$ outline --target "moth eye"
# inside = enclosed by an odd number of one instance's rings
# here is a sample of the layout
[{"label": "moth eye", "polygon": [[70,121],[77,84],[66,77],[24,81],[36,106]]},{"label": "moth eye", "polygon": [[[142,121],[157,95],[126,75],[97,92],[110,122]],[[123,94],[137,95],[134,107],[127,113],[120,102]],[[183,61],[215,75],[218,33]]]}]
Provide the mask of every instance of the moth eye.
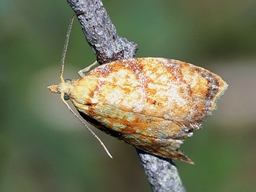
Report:
[{"label": "moth eye", "polygon": [[73,80],[70,79],[65,79],[65,83],[69,83]]},{"label": "moth eye", "polygon": [[64,100],[69,100],[70,99],[69,95],[65,93],[64,96]]}]

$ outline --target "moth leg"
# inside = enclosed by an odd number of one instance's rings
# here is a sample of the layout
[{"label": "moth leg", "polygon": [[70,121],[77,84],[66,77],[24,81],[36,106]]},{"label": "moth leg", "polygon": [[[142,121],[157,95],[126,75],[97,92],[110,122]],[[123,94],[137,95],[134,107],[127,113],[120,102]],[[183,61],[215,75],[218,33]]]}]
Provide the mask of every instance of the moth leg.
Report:
[{"label": "moth leg", "polygon": [[96,64],[97,66],[97,61],[95,61],[95,62],[85,68],[78,71],[78,74],[82,77],[84,77],[86,74],[86,72],[90,71],[91,67],[95,66]]}]

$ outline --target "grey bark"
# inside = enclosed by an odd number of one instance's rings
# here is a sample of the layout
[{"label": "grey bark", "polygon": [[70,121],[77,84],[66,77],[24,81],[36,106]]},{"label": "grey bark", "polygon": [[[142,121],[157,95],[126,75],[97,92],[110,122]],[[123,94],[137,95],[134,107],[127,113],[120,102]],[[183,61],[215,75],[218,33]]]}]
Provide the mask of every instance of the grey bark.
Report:
[{"label": "grey bark", "polygon": [[[117,33],[116,28],[111,21],[108,15],[106,10],[103,5],[102,1],[98,0],[68,0],[68,3],[74,11],[74,13],[83,12],[83,14],[78,15],[78,19],[81,25],[81,27],[87,41],[91,47],[96,56],[98,63],[102,64],[117,60],[130,58],[134,57],[137,50],[137,44],[129,41],[123,37],[119,37]],[[141,150],[136,149],[141,162],[143,166],[149,182],[153,192],[183,192],[186,190],[183,186],[176,167],[171,159],[164,159],[147,153]]]}]

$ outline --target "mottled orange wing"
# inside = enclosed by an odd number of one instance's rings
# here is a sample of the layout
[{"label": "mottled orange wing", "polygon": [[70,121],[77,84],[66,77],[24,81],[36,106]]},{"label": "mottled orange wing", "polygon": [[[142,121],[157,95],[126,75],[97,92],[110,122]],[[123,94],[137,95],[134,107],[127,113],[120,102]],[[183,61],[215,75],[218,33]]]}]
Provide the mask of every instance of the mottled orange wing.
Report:
[{"label": "mottled orange wing", "polygon": [[171,60],[162,58],[137,58],[118,61],[110,63],[100,66],[89,72],[88,76],[98,78],[98,86],[93,92],[93,97],[103,103],[113,105],[124,110],[152,116],[160,117],[166,119],[184,122],[200,122],[204,117],[208,116],[215,107],[216,100],[222,95],[227,85],[219,76],[203,68],[187,63],[175,60]]},{"label": "mottled orange wing", "polygon": [[210,115],[211,111],[215,109],[216,100],[221,96],[227,87],[227,84],[217,75],[205,69],[180,61],[161,58],[137,58],[117,61],[100,66],[90,72],[84,77],[78,80],[75,80],[68,84],[64,90],[62,87],[60,92],[65,92],[76,107],[90,123],[109,134],[123,141],[156,155],[167,158],[171,158],[191,163],[193,162],[178,150],[184,139],[192,135],[192,131],[199,128],[204,118]]},{"label": "mottled orange wing", "polygon": [[124,111],[116,107],[110,105],[98,104],[89,106],[86,110],[80,107],[78,109],[83,118],[96,127],[110,135],[116,138],[152,154],[166,158],[171,158],[175,160],[179,160],[192,164],[194,163],[187,157],[178,150],[180,146],[187,137],[192,136],[191,131],[186,131],[183,127],[178,125],[171,121],[156,117],[143,115],[138,113]]}]

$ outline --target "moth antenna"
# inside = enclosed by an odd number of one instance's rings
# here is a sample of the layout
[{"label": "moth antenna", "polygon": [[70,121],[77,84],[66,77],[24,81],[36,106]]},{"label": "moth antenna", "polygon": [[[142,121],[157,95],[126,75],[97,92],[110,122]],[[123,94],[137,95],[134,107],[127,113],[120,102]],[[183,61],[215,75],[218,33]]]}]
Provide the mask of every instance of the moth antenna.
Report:
[{"label": "moth antenna", "polygon": [[63,77],[64,71],[64,67],[66,55],[68,47],[70,36],[72,29],[73,23],[75,16],[77,16],[84,13],[85,12],[78,12],[74,14],[73,14],[72,18],[71,16],[70,24],[69,24],[67,32],[65,41],[62,55],[61,63],[61,67],[60,78],[62,83],[66,82],[65,81]]},{"label": "moth antenna", "polygon": [[[67,50],[68,48],[69,40],[75,16],[82,14],[84,13],[82,12],[77,12],[79,13],[75,13],[71,18],[70,23],[68,27],[68,28],[64,45],[61,62],[61,68],[60,77],[61,83],[65,83],[64,76],[63,78],[64,71],[64,67]],[[76,114],[65,100],[64,98],[64,94],[65,93],[61,92],[61,98],[64,103],[67,107],[70,112],[86,127],[89,131],[100,143],[110,158],[113,158],[111,154],[110,153],[107,148],[101,140],[89,127],[83,120],[81,117]]]},{"label": "moth antenna", "polygon": [[86,127],[91,133],[100,143],[110,158],[113,158],[111,154],[110,153],[107,148],[101,140],[89,127],[83,120],[81,117],[76,114],[65,100],[64,98],[64,94],[62,91],[61,96],[61,98],[64,103],[67,107],[70,112]]},{"label": "moth antenna", "polygon": [[[61,61],[60,79],[61,83],[65,83],[64,76],[63,78],[64,70],[65,60],[66,58],[68,47],[69,40],[73,24],[75,17],[75,16],[85,13],[83,12],[77,12],[71,17],[67,32],[66,37],[62,54]],[[82,118],[77,115],[65,100],[64,98],[64,94],[65,93],[61,92],[61,99],[63,102],[67,107],[70,112],[73,113],[73,114],[91,133],[100,143],[101,145],[104,149],[110,158],[113,158],[111,154],[110,153],[107,148],[97,135],[93,132],[83,120]]]},{"label": "moth antenna", "polygon": [[76,15],[75,13],[71,18],[70,23],[68,27],[68,28],[65,41],[62,55],[61,63],[61,67],[60,78],[62,83],[66,82],[65,81],[63,77],[64,71],[64,67],[66,55],[69,42],[69,40],[73,24],[74,19]]}]

